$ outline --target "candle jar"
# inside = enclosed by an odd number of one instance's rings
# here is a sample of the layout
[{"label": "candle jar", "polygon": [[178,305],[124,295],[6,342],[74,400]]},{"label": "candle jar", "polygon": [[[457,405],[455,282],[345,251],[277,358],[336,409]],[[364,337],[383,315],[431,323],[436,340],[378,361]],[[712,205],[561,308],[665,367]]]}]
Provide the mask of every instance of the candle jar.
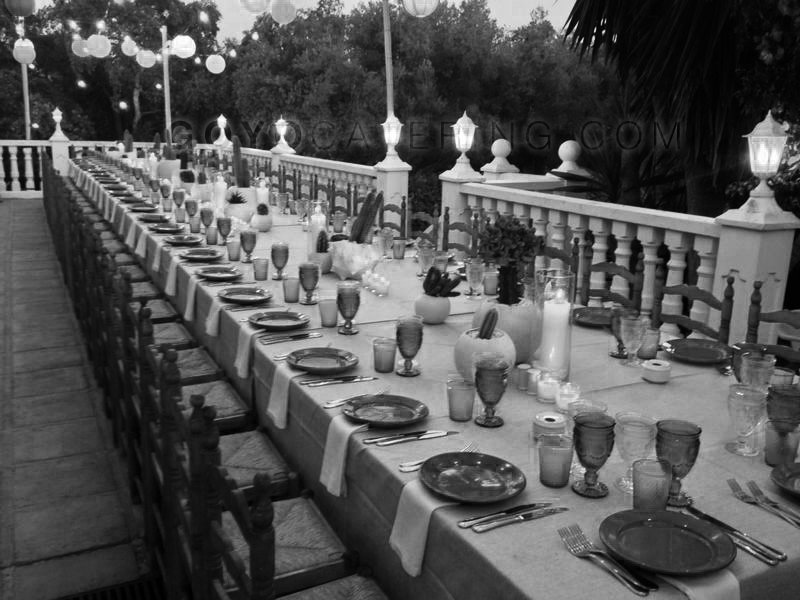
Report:
[{"label": "candle jar", "polygon": [[537,352],[538,356],[534,366],[547,371],[563,381],[569,378],[571,346],[571,324],[572,302],[574,297],[576,277],[571,271],[558,269],[545,269],[536,271],[535,278],[535,301],[542,316],[542,324],[541,341]]},{"label": "candle jar", "polygon": [[541,403],[550,404],[555,404],[560,384],[560,380],[552,374],[547,373],[541,375],[538,381],[537,388],[537,393],[538,399]]}]

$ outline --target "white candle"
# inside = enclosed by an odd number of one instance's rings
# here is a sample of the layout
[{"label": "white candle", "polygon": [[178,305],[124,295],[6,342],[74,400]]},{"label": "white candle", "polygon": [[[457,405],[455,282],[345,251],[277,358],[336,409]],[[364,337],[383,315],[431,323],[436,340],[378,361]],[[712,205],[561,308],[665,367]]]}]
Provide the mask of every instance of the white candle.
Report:
[{"label": "white candle", "polygon": [[569,323],[571,308],[562,289],[558,290],[553,299],[544,301],[542,324],[542,335],[537,366],[544,370],[548,370],[563,375],[569,367],[570,337]]},{"label": "white candle", "polygon": [[557,395],[560,383],[560,380],[548,374],[541,377],[538,382],[537,388],[539,401],[543,403],[554,403]]}]

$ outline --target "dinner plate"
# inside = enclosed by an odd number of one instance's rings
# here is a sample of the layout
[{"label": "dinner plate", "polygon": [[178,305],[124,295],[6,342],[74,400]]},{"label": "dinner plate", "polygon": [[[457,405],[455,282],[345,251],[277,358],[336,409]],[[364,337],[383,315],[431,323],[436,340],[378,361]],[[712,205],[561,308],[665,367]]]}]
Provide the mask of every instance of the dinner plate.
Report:
[{"label": "dinner plate", "polygon": [[577,325],[594,328],[605,327],[610,327],[611,323],[611,309],[602,307],[581,307],[573,310],[573,322]]},{"label": "dinner plate", "polygon": [[701,575],[722,569],[731,563],[736,556],[736,549],[729,536],[715,525],[679,512],[665,511],[626,510],[611,515],[602,522],[599,530],[600,538],[613,556],[647,570],[668,575]]},{"label": "dinner plate", "polygon": [[300,349],[290,353],[286,359],[287,363],[293,367],[311,374],[328,375],[338,374],[346,371],[358,364],[358,357],[351,352],[339,349],[326,347]]},{"label": "dinner plate", "polygon": [[169,220],[169,216],[164,214],[153,214],[143,213],[138,217],[139,221],[147,223],[165,223]]},{"label": "dinner plate", "polygon": [[367,394],[352,398],[343,408],[343,414],[350,419],[358,423],[364,423],[377,428],[394,428],[409,425],[425,419],[429,413],[428,406],[412,398],[391,394]]},{"label": "dinner plate", "polygon": [[771,471],[770,477],[773,482],[782,490],[800,500],[800,463],[793,463],[791,464],[785,464],[777,466]]},{"label": "dinner plate", "polygon": [[434,456],[425,461],[420,470],[420,479],[424,485],[437,494],[459,502],[472,503],[489,503],[503,501],[518,495],[526,486],[526,478],[520,469],[506,460],[490,455],[474,452],[453,452]]},{"label": "dinner plate", "polygon": [[127,191],[127,186],[126,186],[122,184],[115,183],[111,183],[110,184],[106,184],[103,186],[107,190],[111,192],[118,191]]},{"label": "dinner plate", "polygon": [[242,273],[238,268],[229,266],[209,266],[197,269],[195,272],[198,276],[210,281],[233,281],[241,277]]},{"label": "dinner plate", "polygon": [[223,255],[221,250],[214,248],[194,248],[183,251],[179,254],[180,258],[194,262],[207,262],[217,260]]},{"label": "dinner plate", "polygon": [[132,194],[125,194],[123,195],[115,195],[115,198],[126,204],[130,204],[143,203],[141,196],[138,198]]},{"label": "dinner plate", "polygon": [[311,319],[307,314],[290,311],[272,311],[268,312],[257,313],[249,317],[248,321],[252,326],[270,331],[281,331],[297,329],[305,327]]},{"label": "dinner plate", "polygon": [[175,234],[183,232],[184,226],[179,224],[171,223],[161,223],[159,224],[151,225],[149,228],[150,231],[154,233],[167,234]]},{"label": "dinner plate", "polygon": [[271,299],[273,295],[270,291],[261,288],[249,287],[230,287],[222,290],[218,295],[222,300],[243,305],[258,304],[265,302]]},{"label": "dinner plate", "polygon": [[715,364],[725,362],[731,359],[732,349],[727,345],[714,340],[702,339],[687,339],[674,339],[663,343],[664,350],[677,361],[693,364]]},{"label": "dinner plate", "polygon": [[159,209],[157,207],[147,204],[134,204],[130,206],[130,210],[133,212],[150,213],[155,212]]},{"label": "dinner plate", "polygon": [[193,246],[201,244],[203,240],[201,236],[194,234],[180,234],[176,235],[172,235],[164,238],[166,243],[177,246]]}]

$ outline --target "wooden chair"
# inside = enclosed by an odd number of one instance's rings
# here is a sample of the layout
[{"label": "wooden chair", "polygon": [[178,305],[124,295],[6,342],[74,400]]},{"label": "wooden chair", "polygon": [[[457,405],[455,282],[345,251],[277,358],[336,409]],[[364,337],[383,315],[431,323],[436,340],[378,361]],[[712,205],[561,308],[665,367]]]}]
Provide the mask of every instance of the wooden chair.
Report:
[{"label": "wooden chair", "polygon": [[[378,214],[378,224],[381,229],[385,227],[389,228],[397,232],[399,237],[403,238],[407,237],[407,207],[405,195],[402,197],[399,205],[394,203],[385,203],[382,191],[378,195],[380,206]],[[386,213],[398,214],[397,223],[393,218],[390,222],[386,220]]]},{"label": "wooden chair", "polygon": [[539,251],[539,255],[545,256],[549,267],[551,260],[559,260],[565,269],[569,269],[574,273],[578,274],[579,258],[579,240],[577,237],[573,239],[573,243],[570,250],[566,250],[551,246],[544,245],[544,238],[539,237],[542,241]]},{"label": "wooden chair", "polygon": [[[761,312],[761,293],[762,281],[754,281],[748,316],[746,343],[758,343],[758,330],[761,323],[770,323],[785,324],[795,328],[800,328],[800,312],[788,310],[781,310],[769,312]],[[800,365],[800,351],[788,346],[777,344],[765,344],[765,351],[774,355],[783,362],[793,365],[795,369]]]},{"label": "wooden chair", "polygon": [[[662,323],[671,323],[721,342],[727,345],[730,334],[730,324],[733,305],[734,291],[733,287],[734,279],[731,275],[727,277],[723,300],[719,300],[712,294],[695,286],[684,284],[664,287],[662,283],[664,276],[657,276],[652,321],[655,327],[660,327]],[[704,302],[708,307],[720,311],[720,322],[719,329],[715,330],[706,324],[693,319],[684,314],[670,314],[662,312],[663,297],[668,294],[682,296],[687,304],[686,313],[690,310],[693,302]],[[659,268],[663,270],[663,266]]]},{"label": "wooden chair", "polygon": [[[410,231],[409,238],[419,238],[427,241],[432,244],[437,249],[440,243],[439,237],[440,223],[440,216],[438,208],[435,208],[432,215],[422,211],[411,213],[408,218]],[[420,222],[422,223],[422,229],[414,229]]]},{"label": "wooden chair", "polygon": [[[641,310],[644,273],[643,253],[638,253],[635,270],[631,272],[624,266],[614,262],[604,262],[591,265],[588,273],[604,273],[606,281],[606,288],[586,288],[584,305],[591,298],[597,298],[602,302],[612,302],[627,308]],[[614,277],[620,277],[627,282],[629,289],[628,296],[610,290],[611,283]]]},{"label": "wooden chair", "polygon": [[[447,251],[452,249],[463,252],[465,256],[473,257],[478,255],[478,233],[481,215],[479,211],[472,212],[468,207],[461,215],[469,214],[468,218],[464,221],[451,222],[450,207],[445,207],[442,223],[442,250]],[[467,243],[454,242],[450,241],[450,231],[455,231],[465,234],[470,241]]]},{"label": "wooden chair", "polygon": [[273,483],[267,473],[255,474],[252,485],[252,502],[248,505],[247,498],[225,468],[220,466],[213,407],[202,407],[202,397],[192,397],[193,411],[191,421],[194,442],[190,454],[192,481],[191,506],[195,545],[193,588],[195,600],[266,600],[290,594],[292,599],[329,598],[376,600],[386,598],[372,581],[351,574],[356,568],[355,556],[347,552],[311,500],[305,497],[273,502]]}]

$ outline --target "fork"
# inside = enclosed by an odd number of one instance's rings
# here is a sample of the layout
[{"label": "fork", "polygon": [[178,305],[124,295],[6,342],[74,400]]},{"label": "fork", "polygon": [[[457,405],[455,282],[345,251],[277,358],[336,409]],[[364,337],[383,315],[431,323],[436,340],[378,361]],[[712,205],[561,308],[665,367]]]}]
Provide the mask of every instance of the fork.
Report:
[{"label": "fork", "polygon": [[795,526],[800,527],[800,515],[791,509],[786,507],[785,507],[776,501],[766,496],[758,485],[754,481],[750,480],[746,484],[758,503],[762,504],[769,505],[793,521]]},{"label": "fork", "polygon": [[[421,459],[400,463],[399,468],[400,472],[413,472],[419,470],[424,462],[429,459],[426,457]],[[459,452],[478,452],[478,448],[477,444],[473,442],[468,442]]]},{"label": "fork", "polygon": [[790,517],[786,516],[777,509],[766,503],[760,502],[757,499],[743,491],[741,487],[735,479],[732,478],[727,480],[727,482],[733,493],[736,498],[748,504],[752,504],[760,507],[774,515],[785,520],[795,526],[800,526],[795,520]]},{"label": "fork", "polygon": [[577,525],[570,526],[558,529],[558,534],[569,552],[573,555],[580,558],[588,558],[609,572],[632,592],[640,596],[648,596],[649,590],[631,578],[626,577],[627,573],[614,564],[603,557],[593,552],[584,549],[578,537],[575,532]]},{"label": "fork", "polygon": [[[323,404],[323,409],[329,409],[336,408],[348,403],[352,399],[348,397],[349,398],[342,398],[335,400],[329,401]],[[365,397],[372,397],[381,396],[389,392],[390,388],[386,387],[387,388],[382,389],[377,392],[365,395]]]}]

